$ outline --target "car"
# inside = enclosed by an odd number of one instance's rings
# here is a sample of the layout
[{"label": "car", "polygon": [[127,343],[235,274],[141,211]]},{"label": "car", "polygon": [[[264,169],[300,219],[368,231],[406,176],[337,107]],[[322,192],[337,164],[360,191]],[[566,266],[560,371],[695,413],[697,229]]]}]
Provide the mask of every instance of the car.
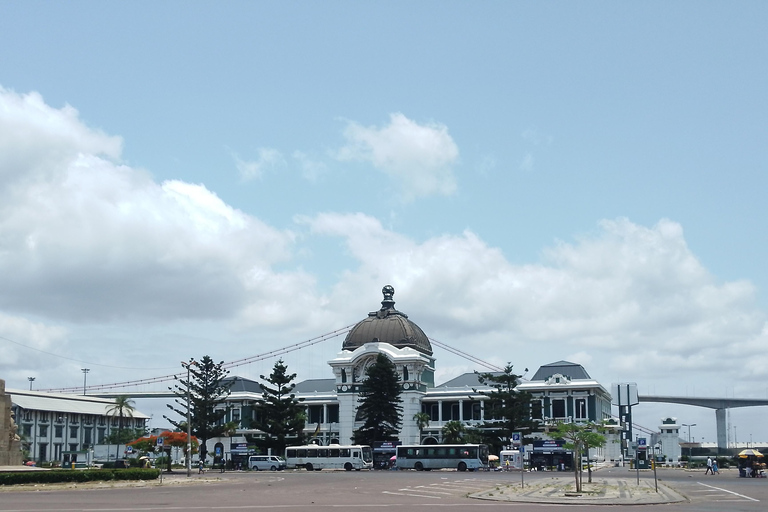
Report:
[{"label": "car", "polygon": [[285,459],[279,456],[269,455],[255,455],[249,457],[248,464],[248,468],[252,470],[269,470],[274,471],[286,469],[286,463]]}]

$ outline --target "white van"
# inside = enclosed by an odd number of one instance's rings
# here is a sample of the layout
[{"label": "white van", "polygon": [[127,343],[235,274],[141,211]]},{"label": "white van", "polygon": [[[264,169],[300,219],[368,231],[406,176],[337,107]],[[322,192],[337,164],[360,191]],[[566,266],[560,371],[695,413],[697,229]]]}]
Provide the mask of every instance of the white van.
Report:
[{"label": "white van", "polygon": [[269,455],[255,455],[249,457],[248,465],[249,469],[258,471],[263,470],[269,470],[273,471],[286,469],[286,460],[279,456]]}]

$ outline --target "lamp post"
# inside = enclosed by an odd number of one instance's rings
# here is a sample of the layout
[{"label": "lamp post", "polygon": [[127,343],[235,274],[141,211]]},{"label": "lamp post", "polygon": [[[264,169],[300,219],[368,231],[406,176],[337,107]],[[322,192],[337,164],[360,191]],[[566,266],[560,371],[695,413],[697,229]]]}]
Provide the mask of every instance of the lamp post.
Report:
[{"label": "lamp post", "polygon": [[688,437],[689,453],[688,466],[690,469],[691,465],[692,452],[691,439],[691,427],[693,427],[697,425],[698,424],[682,424],[683,427],[687,427],[688,429]]},{"label": "lamp post", "polygon": [[187,451],[185,459],[187,473],[187,477],[191,477],[191,458],[192,454],[191,433],[191,396],[190,373],[190,366],[198,364],[192,359],[188,362],[181,362],[182,366],[187,369],[187,379],[186,383],[187,391]]},{"label": "lamp post", "polygon": [[87,375],[90,370],[89,368],[81,368],[81,372],[82,371],[84,375],[83,394],[84,395],[86,395],[86,391]]},{"label": "lamp post", "polygon": [[29,385],[29,389],[31,392],[32,388],[32,386],[33,380],[34,382],[36,378],[34,377],[28,377]]}]

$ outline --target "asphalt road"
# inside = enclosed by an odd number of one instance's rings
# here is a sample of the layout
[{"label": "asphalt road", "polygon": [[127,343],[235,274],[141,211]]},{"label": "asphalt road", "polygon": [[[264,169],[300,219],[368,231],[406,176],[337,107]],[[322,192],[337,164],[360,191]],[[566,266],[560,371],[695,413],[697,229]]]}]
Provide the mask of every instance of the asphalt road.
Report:
[{"label": "asphalt road", "polygon": [[[395,510],[402,511],[437,510],[528,511],[561,510],[564,505],[496,502],[467,498],[469,494],[507,484],[520,482],[520,473],[435,471],[430,472],[396,471],[372,471],[360,472],[326,471],[316,472],[289,471],[285,472],[242,472],[195,474],[188,480],[182,473],[166,479],[164,484],[141,487],[123,486],[100,488],[85,486],[64,489],[41,486],[31,489],[5,489],[0,492],[0,512],[71,511],[106,512],[141,511],[175,512],[180,510],[236,512],[266,510],[292,511]],[[768,479],[739,479],[735,471],[722,470],[720,475],[710,476],[702,473],[671,470],[658,470],[660,481],[688,497],[688,502],[665,505],[653,505],[654,511],[764,511],[768,502]],[[623,468],[610,468],[599,471],[601,478],[635,478],[635,473]],[[525,473],[526,483],[551,478],[552,473]],[[653,472],[640,472],[640,479],[653,479]]]}]

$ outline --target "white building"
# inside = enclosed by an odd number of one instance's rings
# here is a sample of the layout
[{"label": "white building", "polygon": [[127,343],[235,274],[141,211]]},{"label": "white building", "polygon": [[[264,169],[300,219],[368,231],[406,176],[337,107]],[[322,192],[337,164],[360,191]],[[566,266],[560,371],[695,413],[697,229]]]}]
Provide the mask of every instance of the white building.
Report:
[{"label": "white building", "polygon": [[[12,409],[18,429],[18,433],[22,438],[22,444],[29,453],[30,458],[38,462],[63,461],[63,452],[84,452],[103,442],[110,432],[119,428],[119,417],[108,412],[115,404],[114,400],[78,395],[66,395],[34,391],[7,389],[6,393],[11,396]],[[149,416],[134,410],[132,416],[123,418],[123,428],[144,429]]]},{"label": "white building", "polygon": [[[491,390],[479,384],[476,373],[467,373],[436,386],[434,382],[435,362],[429,337],[405,314],[394,308],[394,288],[386,285],[383,290],[384,299],[379,310],[371,312],[348,333],[337,356],[329,362],[334,378],[309,380],[298,383],[294,391],[307,409],[307,422],[305,432],[319,444],[349,443],[353,430],[362,426],[363,420],[357,417],[358,395],[367,368],[381,352],[394,363],[401,381],[403,414],[399,441],[404,444],[419,443],[439,443],[442,439],[441,429],[448,421],[460,421],[468,426],[484,424],[484,396],[472,391]],[[581,365],[564,361],[541,366],[530,380],[522,380],[517,388],[532,393],[535,399],[532,416],[544,423],[602,421],[611,418],[611,395],[602,385],[590,377]],[[236,445],[230,439],[221,438],[208,441],[208,452],[238,457],[250,452],[243,435],[260,436],[260,432],[249,428],[256,416],[262,393],[259,383],[239,377],[231,377],[233,384],[228,402],[231,409],[225,421],[236,421],[240,423]],[[414,415],[422,412],[430,416],[429,424],[420,435]],[[591,457],[604,458],[603,449],[591,452]],[[380,452],[394,453],[393,447],[379,447]],[[549,466],[552,458],[542,451],[539,455],[546,458]]]}]

